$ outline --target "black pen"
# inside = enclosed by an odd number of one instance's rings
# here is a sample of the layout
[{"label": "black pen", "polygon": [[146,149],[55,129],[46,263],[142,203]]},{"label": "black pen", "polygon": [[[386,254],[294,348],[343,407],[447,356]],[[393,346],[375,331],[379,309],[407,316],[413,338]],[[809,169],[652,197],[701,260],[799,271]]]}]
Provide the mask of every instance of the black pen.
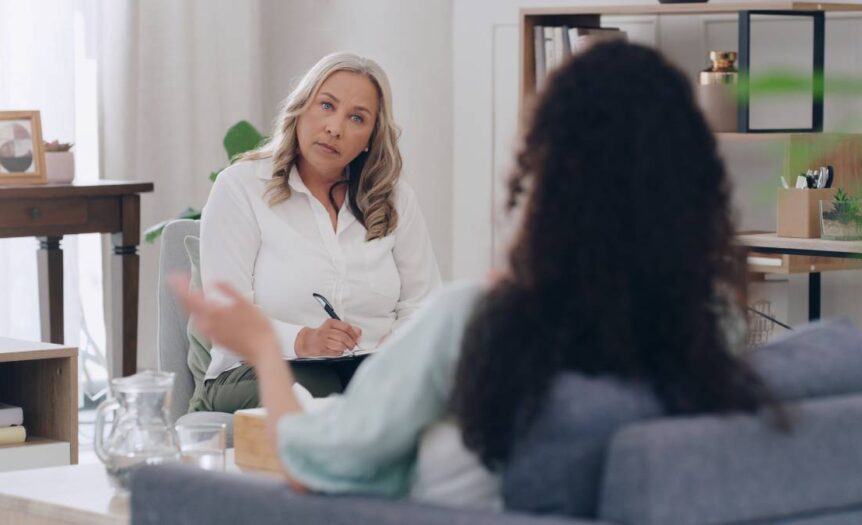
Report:
[{"label": "black pen", "polygon": [[[316,293],[312,293],[313,297],[317,300],[327,314],[334,320],[341,321],[340,317],[336,313],[334,309],[327,299],[323,295]],[[355,348],[362,350],[354,339],[353,343]],[[352,349],[347,351],[352,357],[354,351]],[[353,339],[351,336],[351,340]]]},{"label": "black pen", "polygon": [[324,310],[332,319],[336,320],[341,321],[340,317],[336,313],[334,309],[327,299],[323,296],[317,293],[312,293],[313,297],[320,303]]}]

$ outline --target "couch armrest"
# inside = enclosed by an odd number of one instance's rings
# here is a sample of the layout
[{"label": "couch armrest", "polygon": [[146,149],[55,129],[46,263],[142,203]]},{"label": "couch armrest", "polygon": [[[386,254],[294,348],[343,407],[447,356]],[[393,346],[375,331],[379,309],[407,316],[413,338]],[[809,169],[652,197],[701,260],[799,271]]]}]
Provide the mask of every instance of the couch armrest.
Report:
[{"label": "couch armrest", "polygon": [[189,467],[172,465],[142,468],[133,475],[131,501],[132,523],[136,525],[165,525],[203,523],[210,525],[234,525],[238,523],[268,524],[299,523],[306,525],[400,525],[406,523],[417,525],[581,525],[597,523],[553,517],[534,517],[521,514],[468,511],[367,497],[307,495],[297,493],[287,488],[285,484],[258,476],[206,472]]}]

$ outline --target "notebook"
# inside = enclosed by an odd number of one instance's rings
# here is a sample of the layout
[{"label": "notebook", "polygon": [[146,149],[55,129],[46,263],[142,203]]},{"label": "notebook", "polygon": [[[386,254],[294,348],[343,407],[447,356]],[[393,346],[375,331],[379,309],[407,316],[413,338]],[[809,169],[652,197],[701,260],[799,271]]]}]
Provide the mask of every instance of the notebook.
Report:
[{"label": "notebook", "polygon": [[5,427],[21,425],[23,424],[23,412],[22,408],[2,403],[0,403],[0,427]]},{"label": "notebook", "polygon": [[24,426],[11,426],[9,427],[0,427],[0,445],[24,443],[26,440],[26,431]]},{"label": "notebook", "polygon": [[358,349],[346,352],[340,356],[334,357],[325,356],[303,357],[298,357],[290,359],[291,362],[324,361],[333,362],[343,361],[347,361],[363,357],[367,355],[375,353],[377,349],[365,349],[360,347]]}]

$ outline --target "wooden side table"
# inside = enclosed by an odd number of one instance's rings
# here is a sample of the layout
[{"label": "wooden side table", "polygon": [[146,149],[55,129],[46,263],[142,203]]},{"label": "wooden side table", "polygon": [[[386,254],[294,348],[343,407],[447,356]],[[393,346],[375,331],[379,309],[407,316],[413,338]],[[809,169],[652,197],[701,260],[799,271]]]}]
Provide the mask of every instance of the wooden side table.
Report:
[{"label": "wooden side table", "polygon": [[0,471],[73,464],[78,463],[78,349],[72,347],[4,338],[0,338],[0,402],[22,407],[27,437],[25,444],[0,445]]},{"label": "wooden side table", "polygon": [[109,283],[114,321],[108,328],[114,341],[121,345],[122,351],[119,361],[109,360],[113,365],[108,375],[130,375],[136,372],[137,351],[140,221],[140,193],[153,192],[154,184],[112,181],[101,181],[85,184],[0,187],[0,238],[35,236],[40,241],[37,254],[42,335],[42,340],[60,344],[64,342],[63,317],[63,257],[61,242],[64,235],[86,233],[112,233],[113,254],[112,279]]}]

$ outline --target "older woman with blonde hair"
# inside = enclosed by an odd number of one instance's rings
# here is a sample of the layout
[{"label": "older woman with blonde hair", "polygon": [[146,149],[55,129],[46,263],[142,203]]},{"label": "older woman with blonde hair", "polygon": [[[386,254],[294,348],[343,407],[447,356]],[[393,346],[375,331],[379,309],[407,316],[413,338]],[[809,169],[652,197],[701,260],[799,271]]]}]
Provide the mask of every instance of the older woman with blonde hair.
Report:
[{"label": "older woman with blonde hair", "polygon": [[[215,281],[228,281],[270,318],[277,332],[283,359],[294,360],[294,374],[315,396],[342,391],[360,360],[329,360],[355,350],[371,350],[410,318],[424,298],[441,282],[427,230],[413,190],[401,179],[402,161],[398,146],[399,129],[393,121],[391,92],[387,76],[376,62],[352,54],[338,53],[326,56],[311,68],[285,100],[268,143],[245,155],[219,175],[204,210],[201,225],[201,274],[205,290]],[[192,410],[232,411],[259,405],[256,373],[239,356],[215,344],[203,384],[192,401]]]}]

